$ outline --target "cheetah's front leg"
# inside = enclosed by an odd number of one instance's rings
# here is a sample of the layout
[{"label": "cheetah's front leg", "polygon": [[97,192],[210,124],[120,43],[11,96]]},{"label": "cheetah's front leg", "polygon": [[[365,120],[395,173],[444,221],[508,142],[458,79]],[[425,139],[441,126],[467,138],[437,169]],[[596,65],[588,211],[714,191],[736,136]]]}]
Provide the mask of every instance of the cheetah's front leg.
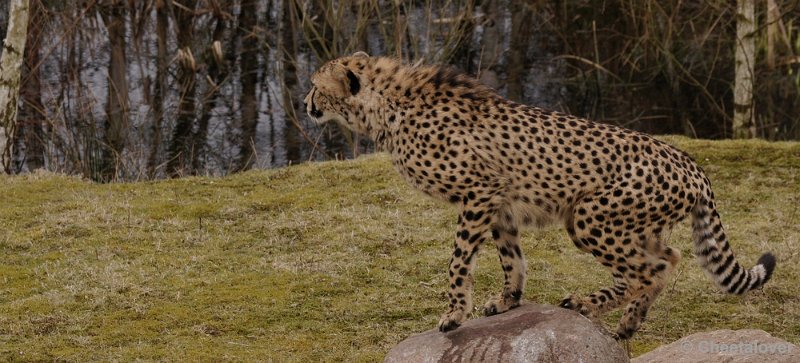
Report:
[{"label": "cheetah's front leg", "polygon": [[438,325],[440,331],[444,332],[455,329],[465,320],[472,309],[472,287],[473,283],[472,272],[478,248],[486,239],[489,228],[494,222],[491,214],[483,212],[487,207],[479,208],[475,204],[463,205],[459,220],[459,229],[456,235],[454,252],[450,262],[449,271],[450,288],[448,293],[449,303],[449,309],[441,318]]},{"label": "cheetah's front leg", "polygon": [[502,313],[519,306],[526,279],[526,265],[525,260],[519,245],[519,233],[517,229],[511,228],[502,228],[498,226],[492,230],[492,238],[498,250],[505,280],[503,290],[499,295],[492,298],[484,305],[484,315],[489,316]]}]

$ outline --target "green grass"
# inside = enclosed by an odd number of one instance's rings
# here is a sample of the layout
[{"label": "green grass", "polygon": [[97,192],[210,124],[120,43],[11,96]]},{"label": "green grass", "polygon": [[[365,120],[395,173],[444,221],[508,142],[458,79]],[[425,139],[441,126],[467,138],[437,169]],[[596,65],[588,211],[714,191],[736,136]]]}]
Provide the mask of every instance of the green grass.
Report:
[{"label": "green grass", "polygon": [[[173,360],[376,361],[405,337],[434,327],[445,306],[446,267],[455,230],[455,208],[423,196],[402,182],[384,155],[375,155],[353,161],[314,163],[268,171],[255,171],[224,178],[190,178],[157,182],[99,185],[76,178],[46,173],[0,178],[0,350],[0,360]],[[774,250],[779,260],[775,276],[765,289],[740,298],[719,293],[691,257],[689,222],[674,230],[671,241],[685,255],[678,271],[649,314],[649,319],[631,343],[634,356],[694,332],[717,329],[759,328],[796,344],[800,343],[800,144],[753,141],[698,141],[664,138],[692,154],[711,177],[726,230],[741,261],[750,266],[763,251]],[[591,257],[576,250],[560,227],[523,234],[530,272],[525,299],[553,305],[569,292],[585,294],[610,283],[610,274]],[[477,261],[475,298],[477,306],[502,287],[502,276],[495,252],[489,246]],[[611,325],[619,313],[608,316]]]}]

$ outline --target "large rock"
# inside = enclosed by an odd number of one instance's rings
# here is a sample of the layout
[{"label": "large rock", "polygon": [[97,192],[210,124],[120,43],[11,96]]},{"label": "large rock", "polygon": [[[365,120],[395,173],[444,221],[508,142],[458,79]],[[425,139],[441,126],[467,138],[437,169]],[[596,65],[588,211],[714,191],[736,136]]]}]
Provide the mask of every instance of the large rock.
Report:
[{"label": "large rock", "polygon": [[766,362],[793,363],[800,362],[800,351],[797,346],[778,338],[773,337],[762,330],[719,330],[715,331],[692,334],[633,359],[631,363],[676,363],[680,362],[733,363],[759,363]]},{"label": "large rock", "polygon": [[628,356],[618,343],[610,336],[589,320],[573,311],[547,305],[527,304],[499,315],[483,318],[468,320],[461,327],[446,333],[442,333],[435,329],[413,336],[400,343],[389,352],[384,363],[442,362],[629,362]]}]

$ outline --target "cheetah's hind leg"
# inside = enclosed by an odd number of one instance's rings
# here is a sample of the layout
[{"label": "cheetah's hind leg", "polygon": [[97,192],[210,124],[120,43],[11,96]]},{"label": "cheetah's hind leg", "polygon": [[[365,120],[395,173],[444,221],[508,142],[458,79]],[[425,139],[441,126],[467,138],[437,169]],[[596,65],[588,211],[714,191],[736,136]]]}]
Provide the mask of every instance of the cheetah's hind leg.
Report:
[{"label": "cheetah's hind leg", "polygon": [[617,339],[630,339],[633,334],[638,330],[645,319],[649,309],[657,297],[666,285],[668,278],[677,265],[680,259],[680,253],[677,249],[661,244],[649,251],[650,260],[644,264],[645,268],[641,268],[642,273],[639,277],[643,287],[632,297],[624,310],[623,315],[619,322],[616,332]]},{"label": "cheetah's hind leg", "polygon": [[585,198],[574,207],[572,217],[567,221],[566,228],[574,244],[581,250],[592,254],[598,262],[610,269],[614,281],[613,286],[604,288],[585,297],[568,296],[559,306],[574,310],[596,322],[606,313],[620,306],[628,305],[615,335],[619,339],[627,339],[638,329],[664,280],[665,270],[675,264],[679,258],[677,251],[666,246],[661,235],[660,225],[636,231],[638,224],[627,223],[625,211],[620,212],[618,206],[635,203],[635,199],[624,190],[611,190],[600,192]]},{"label": "cheetah's hind leg", "polygon": [[[585,297],[569,295],[560,302],[559,307],[573,310],[585,316],[596,323],[600,322],[602,315],[626,302],[631,296],[632,288],[626,278],[630,261],[641,250],[633,244],[629,234],[622,231],[616,233],[610,228],[618,225],[617,220],[623,218],[608,210],[597,210],[591,206],[608,204],[607,198],[602,193],[594,196],[590,196],[574,207],[573,214],[566,222],[566,229],[574,245],[582,251],[590,253],[603,265],[610,269],[613,277],[613,286],[604,288]],[[604,199],[606,203],[594,201],[595,199]]]}]

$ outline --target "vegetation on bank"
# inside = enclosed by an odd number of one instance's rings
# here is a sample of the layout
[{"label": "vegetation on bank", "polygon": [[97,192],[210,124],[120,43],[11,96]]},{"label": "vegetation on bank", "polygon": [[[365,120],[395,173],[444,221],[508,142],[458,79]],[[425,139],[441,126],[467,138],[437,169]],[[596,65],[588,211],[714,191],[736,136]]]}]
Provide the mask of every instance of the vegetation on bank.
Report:
[{"label": "vegetation on bank", "polygon": [[[353,161],[313,163],[267,171],[252,171],[223,178],[196,177],[156,182],[96,184],[74,177],[45,173],[0,178],[0,360],[175,360],[376,361],[406,336],[433,328],[445,307],[446,269],[455,228],[455,208],[420,195],[399,178],[384,155],[370,155]],[[682,251],[684,259],[631,345],[634,356],[694,332],[718,329],[758,328],[796,344],[800,342],[800,144],[753,141],[707,141],[665,137],[694,156],[710,175],[725,228],[741,261],[751,266],[762,252],[772,250],[779,259],[774,279],[762,290],[740,298],[719,293],[691,257],[689,223],[683,223],[672,233],[671,244]],[[556,227],[524,234],[523,247],[528,259],[530,275],[524,299],[553,305],[570,292],[585,294],[610,283],[610,274],[590,256],[576,251],[561,228]],[[502,287],[502,275],[493,247],[487,246],[477,263],[475,296],[477,305]],[[618,312],[608,317],[609,326],[619,317]]]},{"label": "vegetation on bank", "polygon": [[28,24],[19,84],[19,112],[2,125],[8,129],[3,171],[17,174],[40,168],[84,176],[96,181],[128,181],[203,174],[223,175],[251,169],[270,168],[325,157],[348,158],[374,149],[374,145],[340,127],[317,127],[306,117],[302,99],[310,87],[309,75],[328,60],[359,51],[402,59],[407,63],[448,64],[477,78],[509,99],[654,134],[680,134],[697,138],[755,137],[773,140],[800,140],[800,7],[796,0],[685,1],[681,0],[436,0],[393,1],[381,0],[104,0],[82,1],[23,0],[30,5],[26,21],[8,11],[20,0],[0,1],[0,40],[4,39],[11,19]]}]

